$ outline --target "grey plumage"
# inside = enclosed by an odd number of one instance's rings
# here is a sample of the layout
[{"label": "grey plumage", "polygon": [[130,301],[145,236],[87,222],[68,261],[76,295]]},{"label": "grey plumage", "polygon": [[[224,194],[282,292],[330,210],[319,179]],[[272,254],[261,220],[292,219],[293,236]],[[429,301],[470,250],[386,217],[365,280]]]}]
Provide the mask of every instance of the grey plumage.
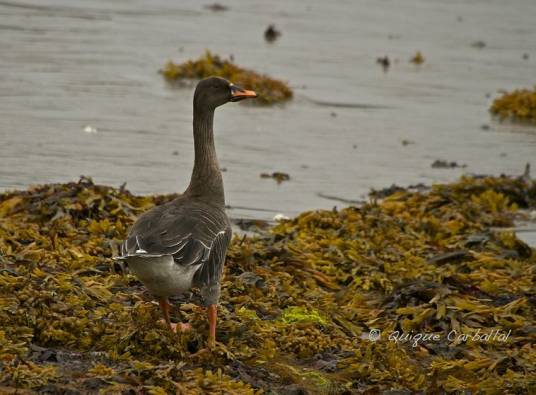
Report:
[{"label": "grey plumage", "polygon": [[[184,195],[168,203],[156,207],[142,215],[134,225],[120,248],[121,255],[117,259],[125,260],[133,272],[140,277],[144,276],[137,273],[135,259],[144,259],[144,264],[149,265],[154,263],[154,259],[165,256],[171,256],[175,264],[182,266],[182,274],[192,272],[193,276],[190,286],[200,288],[206,304],[213,304],[217,302],[226,252],[232,235],[230,223],[223,208]],[[158,296],[172,296],[174,293],[166,293],[164,289],[149,286],[151,292]]]}]

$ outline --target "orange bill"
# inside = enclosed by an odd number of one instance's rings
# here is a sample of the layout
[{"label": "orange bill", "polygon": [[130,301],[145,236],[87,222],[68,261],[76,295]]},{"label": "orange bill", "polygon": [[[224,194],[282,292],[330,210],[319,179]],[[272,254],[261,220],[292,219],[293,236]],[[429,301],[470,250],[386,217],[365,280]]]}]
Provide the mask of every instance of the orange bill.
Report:
[{"label": "orange bill", "polygon": [[234,101],[238,101],[249,98],[255,98],[258,96],[257,95],[254,91],[250,90],[246,90],[236,85],[232,84],[230,85],[231,95],[231,101],[236,102]]}]

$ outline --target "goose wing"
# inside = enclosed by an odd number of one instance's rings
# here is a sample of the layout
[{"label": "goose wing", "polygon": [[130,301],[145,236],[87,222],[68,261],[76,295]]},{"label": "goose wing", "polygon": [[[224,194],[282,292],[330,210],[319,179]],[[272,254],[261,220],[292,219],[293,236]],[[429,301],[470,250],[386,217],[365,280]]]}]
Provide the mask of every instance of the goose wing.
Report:
[{"label": "goose wing", "polygon": [[[171,255],[176,263],[182,265],[197,265],[208,261],[215,241],[222,232],[230,231],[229,223],[223,210],[216,210],[201,204],[194,203],[179,205],[174,202],[170,202],[161,206],[156,207],[141,216],[131,229],[127,238],[121,246],[120,256],[116,259],[127,260],[131,256],[145,257],[149,258],[167,255]],[[147,260],[148,264],[152,260]]]},{"label": "goose wing", "polygon": [[221,287],[221,282],[227,249],[231,239],[232,235],[231,227],[229,227],[218,233],[211,246],[208,258],[195,273],[193,284],[200,289],[205,305],[217,304],[220,297]]}]

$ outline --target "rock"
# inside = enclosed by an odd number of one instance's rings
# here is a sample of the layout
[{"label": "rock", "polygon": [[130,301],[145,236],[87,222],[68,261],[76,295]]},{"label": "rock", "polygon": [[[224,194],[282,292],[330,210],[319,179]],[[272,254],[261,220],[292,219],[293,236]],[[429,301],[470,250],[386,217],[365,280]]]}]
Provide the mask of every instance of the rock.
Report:
[{"label": "rock", "polygon": [[277,222],[285,220],[289,220],[289,217],[281,213],[277,213],[273,218],[273,220]]}]

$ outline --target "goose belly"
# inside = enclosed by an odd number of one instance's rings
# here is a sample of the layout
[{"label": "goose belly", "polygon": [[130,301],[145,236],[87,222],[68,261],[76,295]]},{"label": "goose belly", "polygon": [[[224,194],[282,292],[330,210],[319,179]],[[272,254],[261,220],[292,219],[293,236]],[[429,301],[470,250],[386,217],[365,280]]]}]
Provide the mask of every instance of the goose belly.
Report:
[{"label": "goose belly", "polygon": [[128,267],[153,295],[165,297],[182,294],[190,290],[192,286],[193,277],[200,265],[196,265],[182,266],[174,262],[172,255],[166,255],[159,257],[154,257],[132,256],[127,259]]}]

